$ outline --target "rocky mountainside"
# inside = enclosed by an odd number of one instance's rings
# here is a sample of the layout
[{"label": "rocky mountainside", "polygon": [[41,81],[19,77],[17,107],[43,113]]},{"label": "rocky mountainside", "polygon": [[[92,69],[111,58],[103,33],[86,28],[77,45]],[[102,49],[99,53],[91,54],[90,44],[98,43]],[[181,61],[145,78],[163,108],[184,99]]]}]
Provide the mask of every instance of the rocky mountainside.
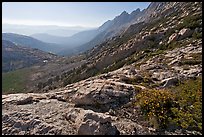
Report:
[{"label": "rocky mountainside", "polygon": [[[71,73],[67,73],[65,82],[70,83],[80,80],[102,73],[108,72],[119,68],[125,65],[128,65],[132,63],[140,60],[145,57],[150,57],[154,55],[158,54],[166,50],[172,49],[193,43],[193,41],[197,42],[199,38],[201,41],[202,31],[202,17],[201,4],[197,3],[191,9],[192,3],[177,3],[173,4],[178,7],[176,9],[172,3],[166,3],[166,8],[162,9],[161,15],[155,15],[158,17],[152,17],[151,20],[153,21],[147,23],[143,22],[132,25],[123,33],[121,35],[114,37],[110,40],[108,40],[88,51],[86,55],[87,57],[87,63],[79,68],[78,68]],[[166,14],[175,9],[176,11],[170,14]]]},{"label": "rocky mountainside", "polygon": [[[65,43],[67,43],[67,45],[76,45],[76,46],[73,51],[71,48],[73,54],[77,54],[77,53],[86,51],[90,49],[96,45],[106,40],[107,39],[111,38],[116,35],[117,35],[122,32],[125,28],[127,28],[132,24],[143,21],[145,19],[138,19],[141,15],[145,14],[146,16],[146,13],[141,12],[140,9],[137,9],[130,14],[129,14],[125,11],[120,14],[120,15],[115,17],[113,20],[109,20],[107,21],[102,25],[98,28],[93,30],[79,32],[79,33],[72,36],[68,38],[67,39]],[[68,55],[70,53],[70,49],[63,51],[59,54],[66,54]]]},{"label": "rocky mountainside", "polygon": [[[85,63],[72,70],[63,73],[64,79],[61,79],[64,87],[54,89],[47,92],[43,90],[35,91],[45,93],[34,93],[10,94],[2,96],[2,134],[68,134],[91,135],[161,135],[202,135],[202,41],[202,2],[160,2],[156,3],[151,3],[147,10],[141,11],[147,13],[141,15],[138,22],[131,25],[119,34],[91,49],[85,55]],[[126,17],[125,11],[122,16]],[[106,27],[111,24],[109,21]]]},{"label": "rocky mountainside", "polygon": [[46,62],[51,61],[58,58],[57,55],[49,53],[44,52],[40,50],[27,47],[19,45],[17,45],[11,42],[6,40],[2,40],[2,72],[6,72],[31,66],[35,64],[42,64]]},{"label": "rocky mountainside", "polygon": [[89,42],[80,46],[80,47],[76,49],[79,51],[85,51],[90,49],[96,45],[97,45],[111,38],[120,34],[132,25],[137,23],[144,22],[144,21],[147,22],[149,21],[150,17],[155,16],[157,13],[160,14],[160,10],[162,10],[164,3],[160,2],[154,2],[156,3],[151,3],[147,8],[142,11],[141,12],[139,8],[135,10],[129,14],[125,11],[123,11],[120,15],[115,17],[113,20],[109,20],[99,27],[98,30],[100,33]]}]

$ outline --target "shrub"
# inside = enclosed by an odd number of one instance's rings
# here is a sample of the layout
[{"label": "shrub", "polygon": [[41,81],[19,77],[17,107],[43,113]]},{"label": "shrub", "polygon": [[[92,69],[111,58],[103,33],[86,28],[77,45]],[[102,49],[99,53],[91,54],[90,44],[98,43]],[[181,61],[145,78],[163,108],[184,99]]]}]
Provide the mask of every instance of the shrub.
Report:
[{"label": "shrub", "polygon": [[168,122],[168,118],[171,114],[170,112],[173,105],[173,97],[174,97],[172,93],[166,90],[156,90],[152,89],[154,90],[149,90],[143,91],[136,96],[137,101],[136,104],[140,106],[142,112],[146,117],[146,118],[150,119],[150,123],[151,121],[154,122],[150,124],[153,124],[155,128],[165,128]]},{"label": "shrub", "polygon": [[51,78],[49,78],[47,82],[47,85],[51,85],[53,83],[53,79]]},{"label": "shrub", "polygon": [[128,84],[135,84],[143,82],[144,79],[142,78],[144,77],[138,76],[137,75],[133,78],[128,78],[128,77],[125,79],[123,81]]},{"label": "shrub", "polygon": [[173,42],[168,45],[168,49],[173,49],[177,47],[178,47],[178,42]]},{"label": "shrub", "polygon": [[179,61],[179,65],[196,65],[202,63],[202,60],[193,60],[187,59],[185,60],[184,60],[180,62]]},{"label": "shrub", "polygon": [[190,15],[188,16],[183,19],[183,23],[179,24],[177,27],[178,31],[179,30],[185,27],[185,28],[189,28],[193,30],[194,29],[198,27],[202,27],[202,24],[201,26],[200,22],[202,18],[202,15],[198,14],[196,15],[192,15],[194,16]]},{"label": "shrub", "polygon": [[69,76],[67,79],[66,77],[63,81],[62,87],[63,86],[64,87],[69,84],[71,84]]},{"label": "shrub", "polygon": [[139,105],[143,114],[145,115],[145,117],[149,119],[151,124],[153,124],[155,128],[168,128],[173,125],[175,127],[179,127],[184,129],[202,131],[202,91],[201,89],[202,85],[202,81],[201,77],[194,80],[193,79],[185,81],[179,85],[171,88],[167,90],[161,89],[163,90],[154,90],[156,89],[141,91],[138,95],[137,93],[135,105]]},{"label": "shrub", "polygon": [[201,131],[202,129],[202,88],[201,90],[202,84],[202,78],[200,77],[195,80],[191,79],[192,80],[188,80],[178,86],[171,89],[175,94],[176,96],[175,101],[177,102],[178,106],[177,108],[172,108],[172,111],[174,115],[174,121],[183,128],[190,129],[188,130],[194,129],[192,130],[197,130]]},{"label": "shrub", "polygon": [[139,92],[143,89],[142,88],[138,86],[134,86],[135,91]]},{"label": "shrub", "polygon": [[202,32],[198,33],[200,32],[194,32],[192,36],[193,36],[194,39],[197,39],[202,38]]},{"label": "shrub", "polygon": [[43,88],[43,83],[41,82],[40,81],[37,85],[37,86],[39,90]]},{"label": "shrub", "polygon": [[60,80],[60,76],[55,76],[55,81],[59,82],[58,81]]},{"label": "shrub", "polygon": [[202,60],[202,53],[194,53],[190,54],[191,58],[192,56],[194,60]]},{"label": "shrub", "polygon": [[161,46],[160,44],[159,50],[167,50],[168,48],[168,44],[162,44]]}]

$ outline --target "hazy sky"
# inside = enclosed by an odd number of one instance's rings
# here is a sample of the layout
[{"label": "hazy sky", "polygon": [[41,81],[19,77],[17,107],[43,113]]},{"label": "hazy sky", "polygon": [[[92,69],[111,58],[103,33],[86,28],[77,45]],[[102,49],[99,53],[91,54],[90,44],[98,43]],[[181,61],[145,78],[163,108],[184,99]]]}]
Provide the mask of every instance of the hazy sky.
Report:
[{"label": "hazy sky", "polygon": [[112,20],[116,16],[120,15],[124,10],[129,13],[138,8],[142,10],[148,6],[151,2],[4,2],[2,5],[2,23],[16,24],[31,25],[50,25],[69,26],[73,26],[94,27],[98,27],[108,20]]}]

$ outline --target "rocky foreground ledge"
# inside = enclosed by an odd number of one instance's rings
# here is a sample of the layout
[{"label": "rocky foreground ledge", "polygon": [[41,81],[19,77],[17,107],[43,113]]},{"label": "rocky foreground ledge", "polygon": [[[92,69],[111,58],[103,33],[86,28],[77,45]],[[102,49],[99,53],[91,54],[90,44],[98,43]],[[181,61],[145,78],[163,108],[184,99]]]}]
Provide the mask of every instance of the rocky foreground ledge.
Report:
[{"label": "rocky foreground ledge", "polygon": [[[53,92],[41,94],[28,93],[26,94],[18,94],[2,95],[2,134],[56,134],[57,135],[64,134],[95,135],[106,135],[129,134],[151,134],[149,129],[142,126],[130,120],[126,119],[119,118],[115,116],[111,116],[108,111],[104,113],[94,111],[90,109],[76,106],[82,103],[86,103],[86,107],[90,105],[90,108],[94,108],[95,104],[94,105],[94,95],[92,96],[90,91],[88,94],[84,93],[84,96],[79,93],[73,95],[73,97],[78,96],[78,98],[68,101],[68,97],[67,100],[65,94],[74,94],[69,90],[65,90],[58,92]],[[103,99],[99,99],[100,103],[97,102],[98,105],[103,104],[104,106],[110,104],[115,104],[114,101],[118,100],[121,96],[123,99],[127,99],[128,94],[118,92],[120,93],[116,94],[111,98]],[[110,94],[109,98],[113,93],[107,91],[107,94],[100,93],[104,95]],[[93,89],[94,92],[97,89]],[[102,109],[103,107],[97,110]]]},{"label": "rocky foreground ledge", "polygon": [[[137,91],[132,85],[119,82],[121,80],[116,78],[113,80],[111,74],[105,74],[69,85],[67,87],[55,90],[48,93],[36,93],[16,94],[2,95],[2,135],[8,135],[14,134],[17,135],[24,135],[26,134],[31,135],[35,134],[50,135],[148,135],[167,134],[171,135],[184,134],[198,134],[193,132],[185,132],[178,130],[171,132],[164,131],[161,133],[150,127],[141,117],[137,107],[135,107],[131,102]],[[146,87],[141,87],[141,89]]]},{"label": "rocky foreground ledge", "polygon": [[2,134],[68,134],[91,135],[106,135],[129,134],[152,134],[149,129],[142,126],[128,119],[120,118],[115,115],[110,115],[112,109],[116,109],[125,103],[128,103],[135,92],[133,85],[119,82],[112,79],[107,79],[108,75],[101,75],[101,76],[93,78],[88,79],[74,84],[68,85],[67,87],[55,90],[48,93],[39,93],[16,94],[2,95]]}]

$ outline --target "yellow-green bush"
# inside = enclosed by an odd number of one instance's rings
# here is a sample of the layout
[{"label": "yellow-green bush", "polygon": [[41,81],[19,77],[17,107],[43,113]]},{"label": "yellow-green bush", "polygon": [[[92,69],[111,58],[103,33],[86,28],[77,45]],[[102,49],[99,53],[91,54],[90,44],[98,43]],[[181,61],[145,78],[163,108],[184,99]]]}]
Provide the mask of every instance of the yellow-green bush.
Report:
[{"label": "yellow-green bush", "polygon": [[197,130],[202,130],[202,89],[202,78],[200,77],[194,80],[193,79],[186,81],[178,86],[171,89],[174,93],[176,97],[175,100],[177,104],[178,107],[176,108],[172,108],[172,111],[174,115],[174,121],[183,128]]},{"label": "yellow-green bush", "polygon": [[154,126],[156,128],[168,128],[170,124],[171,126],[173,123],[174,128],[178,126],[184,129],[201,131],[202,129],[202,91],[201,89],[202,85],[202,81],[201,77],[196,79],[188,80],[184,82],[179,85],[167,90],[167,89],[158,90],[154,89],[150,90],[146,90],[142,91],[138,94],[137,93],[135,105],[139,105],[143,113],[150,121]]},{"label": "yellow-green bush", "polygon": [[[148,119],[152,119],[150,120],[155,122],[151,123],[155,126],[157,127],[154,128],[165,128],[167,124],[168,120],[168,116],[170,115],[171,108],[173,105],[173,100],[174,96],[170,91],[164,90],[146,90],[148,91],[143,91],[139,93],[136,97],[137,100],[136,105],[138,105],[140,106],[142,111]],[[157,125],[159,125],[159,127],[156,126]]]}]

